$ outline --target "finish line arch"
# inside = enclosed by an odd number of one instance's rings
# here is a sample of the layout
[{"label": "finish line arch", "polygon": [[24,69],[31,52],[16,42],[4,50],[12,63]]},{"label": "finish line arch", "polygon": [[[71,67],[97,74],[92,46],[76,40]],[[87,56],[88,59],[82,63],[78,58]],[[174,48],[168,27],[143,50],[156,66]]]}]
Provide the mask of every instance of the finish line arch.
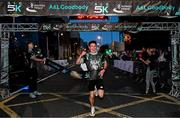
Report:
[{"label": "finish line arch", "polygon": [[[175,86],[179,85],[180,81],[179,82],[180,74],[180,68],[179,70],[180,64],[180,60],[179,53],[178,53],[180,45],[180,22],[143,22],[139,23],[117,23],[113,25],[119,25],[120,27],[116,29],[112,29],[112,31],[129,31],[133,32],[144,31],[169,31],[171,36],[171,42],[172,60],[172,73],[171,77],[173,85]],[[0,27],[1,48],[6,45],[7,47],[9,44],[9,40],[11,31],[12,32],[39,32],[46,31],[42,28],[47,25],[53,28],[53,25],[49,24],[28,23],[2,23],[1,22]],[[3,67],[5,69],[4,73],[2,73],[1,71],[1,76],[5,73],[6,74],[8,74],[9,70],[8,67],[9,69],[8,55],[6,51],[6,54],[2,53],[5,54],[0,56],[4,58],[5,58],[4,64]],[[76,23],[70,23],[72,24],[66,23],[60,23],[55,26],[60,25],[66,28],[69,26],[76,25],[87,25],[87,22],[86,24]],[[2,100],[3,99],[11,95],[8,91],[9,91],[7,86],[6,91],[7,91],[5,97],[2,97]],[[6,84],[4,85],[8,86],[8,76],[7,79],[2,82],[1,80],[1,84]],[[73,31],[91,31],[91,29],[87,29],[85,30],[80,28],[79,30],[70,30]],[[56,31],[66,31],[68,30],[60,29],[56,29]],[[172,91],[171,89],[170,94],[175,96]],[[92,24],[92,23],[89,25],[97,25],[96,23]],[[101,29],[97,31],[105,31]],[[176,95],[176,97],[179,97],[179,93],[178,95]],[[1,59],[0,61],[2,61],[2,58]]]}]

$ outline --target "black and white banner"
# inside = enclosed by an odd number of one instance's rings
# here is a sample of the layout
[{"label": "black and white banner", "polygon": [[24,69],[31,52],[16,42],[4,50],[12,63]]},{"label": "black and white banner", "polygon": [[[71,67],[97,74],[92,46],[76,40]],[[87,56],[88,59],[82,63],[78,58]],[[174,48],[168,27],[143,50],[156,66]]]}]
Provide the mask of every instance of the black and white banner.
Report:
[{"label": "black and white banner", "polygon": [[90,2],[86,0],[56,0],[38,0],[40,1],[34,0],[30,1],[20,0],[12,0],[6,1],[0,1],[0,14],[1,16],[6,15],[16,15],[37,16],[47,16],[51,15],[60,16],[67,16],[88,15],[104,15],[111,16],[109,15],[128,16],[140,16],[138,15],[145,16],[161,16],[170,15],[174,16],[175,15],[179,16],[180,14],[180,4],[179,0],[99,0]]}]

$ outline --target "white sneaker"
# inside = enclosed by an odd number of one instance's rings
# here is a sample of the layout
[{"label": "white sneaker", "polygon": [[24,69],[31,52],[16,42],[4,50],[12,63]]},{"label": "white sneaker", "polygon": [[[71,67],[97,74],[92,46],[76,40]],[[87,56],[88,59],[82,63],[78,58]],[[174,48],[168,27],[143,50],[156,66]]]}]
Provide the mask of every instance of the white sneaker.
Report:
[{"label": "white sneaker", "polygon": [[95,85],[94,95],[97,97],[98,95],[98,91]]},{"label": "white sneaker", "polygon": [[95,108],[93,107],[91,107],[91,113],[89,115],[93,117],[94,115],[95,117]]},{"label": "white sneaker", "polygon": [[36,95],[33,93],[31,93],[29,94],[30,98],[36,98]]},{"label": "white sneaker", "polygon": [[37,91],[34,91],[34,95],[38,95],[39,96],[43,94]]}]

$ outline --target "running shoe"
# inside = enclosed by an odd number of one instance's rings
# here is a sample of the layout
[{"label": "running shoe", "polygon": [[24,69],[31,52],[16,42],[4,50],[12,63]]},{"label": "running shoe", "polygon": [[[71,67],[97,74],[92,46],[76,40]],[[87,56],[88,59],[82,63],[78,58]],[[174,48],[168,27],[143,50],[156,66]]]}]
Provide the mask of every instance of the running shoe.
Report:
[{"label": "running shoe", "polygon": [[94,115],[95,117],[95,108],[93,107],[91,107],[91,113],[89,115],[93,117]]}]

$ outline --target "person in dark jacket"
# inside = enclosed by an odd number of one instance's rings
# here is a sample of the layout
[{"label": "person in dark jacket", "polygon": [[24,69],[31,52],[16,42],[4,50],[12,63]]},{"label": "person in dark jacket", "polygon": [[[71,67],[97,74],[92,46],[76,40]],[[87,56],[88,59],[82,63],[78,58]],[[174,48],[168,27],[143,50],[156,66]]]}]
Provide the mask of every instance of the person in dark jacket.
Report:
[{"label": "person in dark jacket", "polygon": [[46,59],[47,58],[39,58],[36,54],[33,42],[31,42],[31,41],[27,43],[26,46],[26,51],[25,55],[26,61],[25,71],[26,75],[28,78],[29,92],[29,96],[32,98],[36,98],[37,95],[41,95],[41,93],[37,91],[37,80],[38,76],[37,67],[37,62],[41,63],[45,63]]}]

